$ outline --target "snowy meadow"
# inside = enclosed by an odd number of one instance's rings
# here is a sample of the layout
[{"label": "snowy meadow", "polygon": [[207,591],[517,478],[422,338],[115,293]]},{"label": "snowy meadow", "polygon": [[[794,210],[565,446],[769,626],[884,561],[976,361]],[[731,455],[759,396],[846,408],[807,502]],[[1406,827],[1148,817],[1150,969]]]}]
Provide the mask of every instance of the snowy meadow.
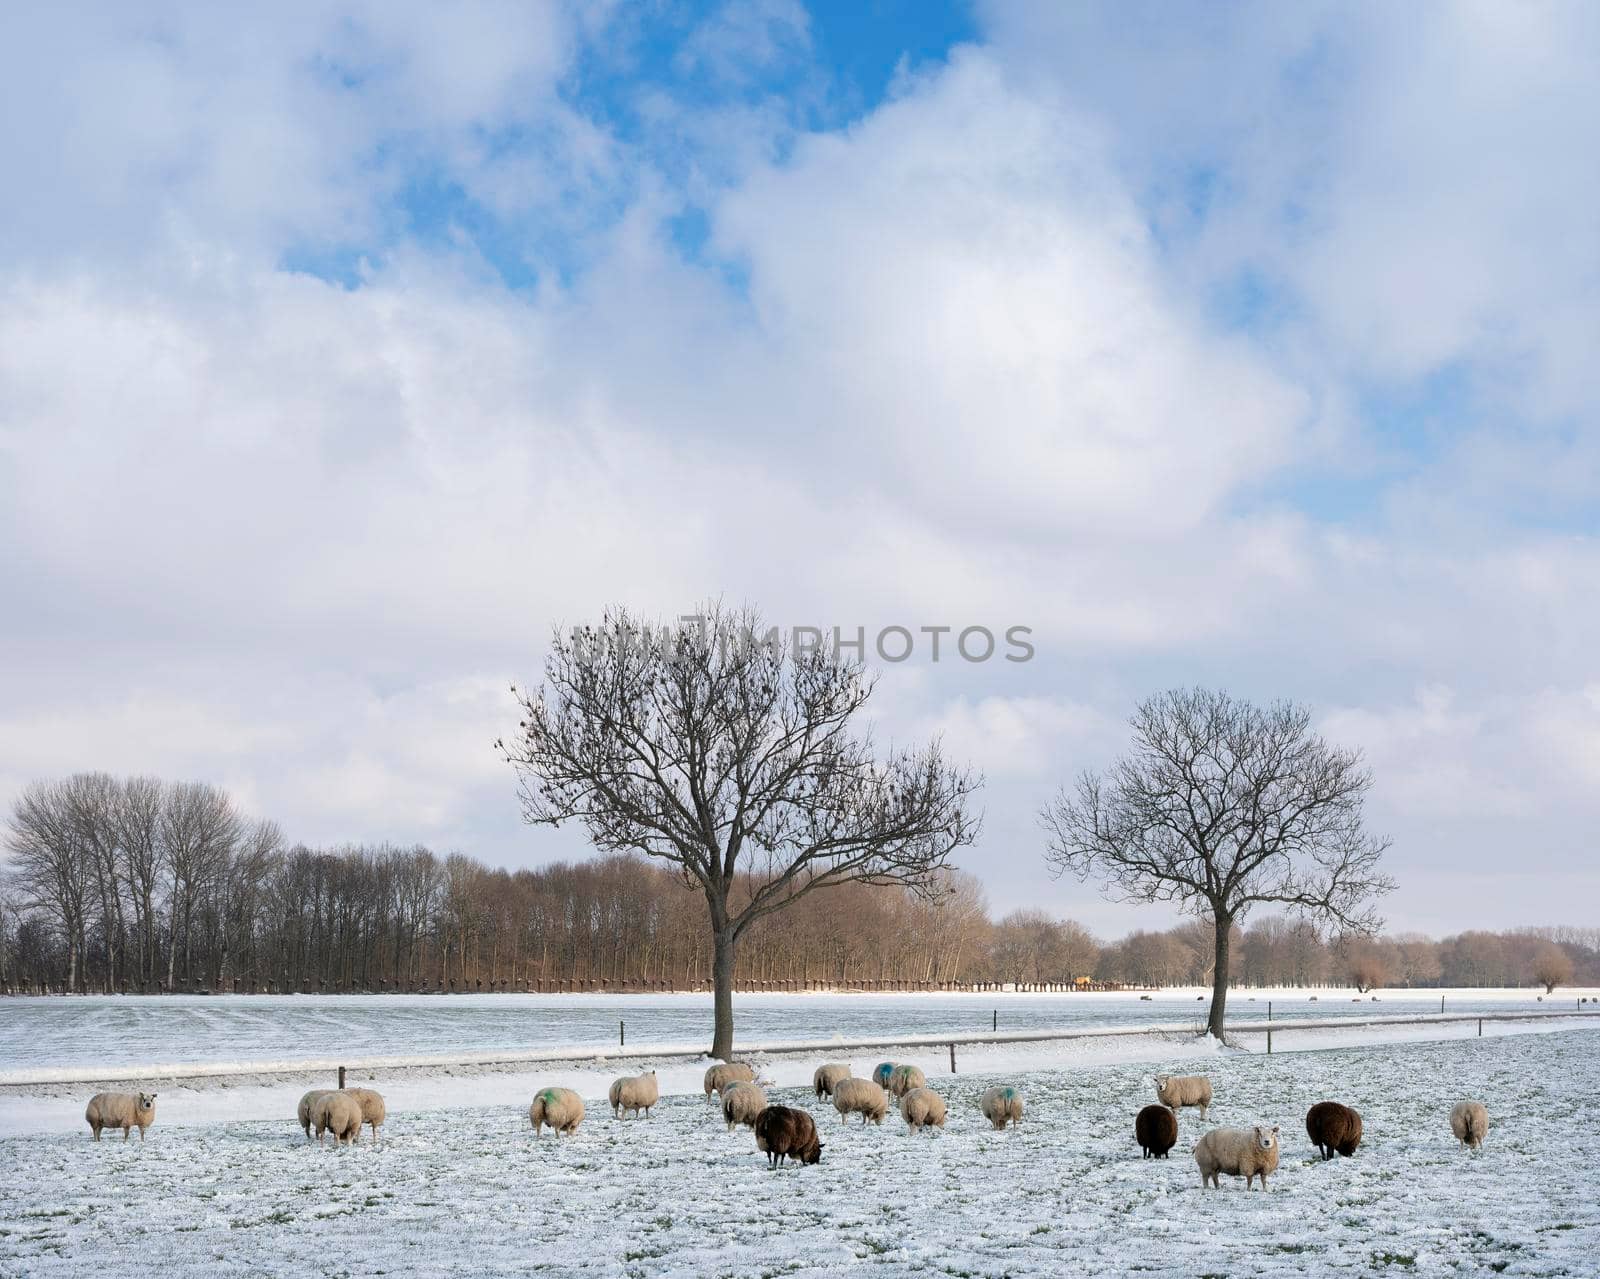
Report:
[{"label": "snowy meadow", "polygon": [[[194,1274],[530,1273],[616,1275],[1023,1275],[1151,1272],[1242,1276],[1342,1269],[1354,1274],[1593,1274],[1600,1224],[1592,1193],[1598,1161],[1582,1135],[1600,1077],[1595,1030],[1585,1029],[1363,1044],[1353,1030],[1316,1051],[1198,1053],[1192,1041],[1151,1039],[1086,1046],[1003,1045],[967,1053],[953,1077],[934,1053],[916,1057],[951,1108],[945,1131],[912,1137],[892,1112],[882,1128],[845,1125],[805,1084],[815,1059],[762,1061],[771,1100],[811,1110],[826,1145],[820,1166],[770,1171],[747,1129],[729,1133],[698,1090],[699,1067],[663,1065],[663,1099],[650,1119],[615,1120],[604,1103],[604,1080],[642,1064],[513,1074],[432,1072],[413,1082],[377,1080],[391,1100],[381,1145],[308,1145],[292,1115],[300,1082],[274,1085],[275,1118],[231,1118],[246,1091],[225,1081],[195,1090],[187,1124],[166,1092],[148,1141],[90,1143],[77,1093],[53,1103],[50,1124],[8,1123],[0,1148],[0,1273],[66,1275],[87,1269]],[[1266,1195],[1225,1177],[1222,1191],[1202,1192],[1190,1149],[1208,1125],[1186,1110],[1170,1160],[1144,1161],[1131,1133],[1136,1110],[1153,1099],[1151,1069],[1205,1070],[1216,1086],[1212,1123],[1281,1125],[1283,1161]],[[1352,1104],[1365,1115],[1365,1142],[1355,1159],[1319,1162],[1302,1127],[1306,1108],[1325,1097]],[[533,1137],[525,1111],[536,1084],[574,1082],[590,1105],[574,1138]],[[1020,1129],[992,1132],[975,1109],[982,1089],[1000,1080],[1021,1086],[1028,1110]],[[1469,1095],[1487,1102],[1493,1127],[1481,1153],[1461,1151],[1448,1129],[1450,1104]],[[840,1053],[865,1075],[879,1055]]]}]

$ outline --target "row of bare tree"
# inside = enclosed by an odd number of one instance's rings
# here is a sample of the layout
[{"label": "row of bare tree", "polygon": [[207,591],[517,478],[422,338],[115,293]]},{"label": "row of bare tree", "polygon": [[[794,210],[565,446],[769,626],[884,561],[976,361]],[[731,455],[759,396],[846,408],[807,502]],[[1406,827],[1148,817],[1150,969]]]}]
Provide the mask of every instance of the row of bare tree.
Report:
[{"label": "row of bare tree", "polygon": [[[714,960],[700,896],[662,864],[625,854],[513,872],[418,847],[289,848],[272,822],[246,820],[225,792],[203,784],[85,774],[31,785],[14,804],[3,836],[7,859],[0,909],[0,988],[11,990],[458,990],[705,987]],[[807,896],[753,924],[738,954],[735,978],[739,985],[1063,986],[1080,979],[1145,987],[1211,983],[1214,950],[1209,921],[1102,943],[1080,924],[1028,909],[992,921],[977,879],[945,871],[948,891],[935,896],[850,882]],[[1308,923],[1270,915],[1234,931],[1229,978],[1248,985],[1509,985],[1600,981],[1600,935],[1590,932],[1467,933],[1439,942],[1419,937],[1329,939]]]}]

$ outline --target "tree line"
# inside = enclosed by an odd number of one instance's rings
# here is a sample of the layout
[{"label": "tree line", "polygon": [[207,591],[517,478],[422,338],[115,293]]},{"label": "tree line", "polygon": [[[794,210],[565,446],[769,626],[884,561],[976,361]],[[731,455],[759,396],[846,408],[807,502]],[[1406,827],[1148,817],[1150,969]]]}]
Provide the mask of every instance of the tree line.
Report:
[{"label": "tree line", "polygon": [[[275,822],[246,817],[226,792],[209,784],[90,773],[33,783],[13,803],[4,828],[5,870],[0,892],[0,989],[8,991],[458,991],[709,988],[715,956],[702,895],[668,865],[626,852],[512,872],[419,846],[357,845],[317,849],[287,842]],[[751,922],[734,961],[733,983],[745,989],[1063,987],[1079,982],[1146,987],[1213,984],[1215,945],[1209,920],[1103,942],[1079,923],[1033,909],[992,917],[979,879],[945,868],[937,892],[848,881],[804,896]],[[1600,929],[1471,931],[1437,941],[1411,934],[1372,938],[1331,935],[1305,920],[1269,914],[1232,929],[1228,981],[1253,986],[1492,986],[1600,984]],[[735,878],[729,904],[737,911],[759,891],[753,880]]]}]

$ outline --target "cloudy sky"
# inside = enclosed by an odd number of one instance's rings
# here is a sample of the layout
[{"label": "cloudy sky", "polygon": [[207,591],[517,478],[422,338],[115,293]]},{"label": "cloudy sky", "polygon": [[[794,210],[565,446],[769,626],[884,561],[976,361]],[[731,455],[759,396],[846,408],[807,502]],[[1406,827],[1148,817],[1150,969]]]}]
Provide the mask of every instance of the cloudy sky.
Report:
[{"label": "cloudy sky", "polygon": [[1116,754],[1135,700],[1191,682],[1310,703],[1328,737],[1364,748],[1376,773],[1372,825],[1393,837],[1391,926],[1431,930],[1596,919],[1600,758],[1600,8],[1582,4],[1115,6],[893,2],[432,6],[373,1],[242,9],[200,5],[5,5],[0,26],[0,804],[32,778],[88,768],[212,779],[304,842],[421,841],[513,866],[582,853],[582,837],[521,827],[511,777],[490,746],[516,719],[506,683],[536,677],[551,625],[589,620],[612,602],[668,617],[709,596],[756,604],[781,625],[1033,627],[1032,663],[912,661],[885,670],[874,703],[881,740],[934,734],[987,774],[985,837],[964,862],[987,879],[994,907],[1041,903],[1108,933],[1159,920],[1044,874],[1034,813],[1059,782]]}]

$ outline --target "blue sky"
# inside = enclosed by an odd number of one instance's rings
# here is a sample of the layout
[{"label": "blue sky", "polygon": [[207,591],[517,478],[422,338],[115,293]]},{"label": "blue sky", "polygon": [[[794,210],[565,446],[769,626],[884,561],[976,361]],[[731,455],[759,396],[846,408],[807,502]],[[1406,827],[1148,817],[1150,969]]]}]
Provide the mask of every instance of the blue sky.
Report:
[{"label": "blue sky", "polygon": [[1044,875],[1034,814],[1057,784],[1115,754],[1135,700],[1195,680],[1312,704],[1325,733],[1366,750],[1377,775],[1372,822],[1395,839],[1393,922],[1431,930],[1550,921],[1597,890],[1592,834],[1600,805],[1598,366],[1599,18],[1583,4],[1437,5],[1422,18],[1387,5],[714,4],[433,6],[353,0],[232,15],[180,4],[9,8],[0,18],[0,111],[24,121],[0,145],[0,535],[0,593],[10,606],[0,678],[0,802],[35,776],[90,767],[210,778],[306,842],[421,841],[512,865],[583,853],[579,837],[525,830],[492,743],[513,715],[504,684],[536,675],[548,629],[619,603],[668,616],[709,596],[753,602],[783,625],[1033,626],[1039,657],[1024,666],[910,663],[885,671],[874,705],[881,739],[937,734],[987,775],[985,842],[969,856],[999,908],[1042,902],[1108,933],[1151,920]]}]

